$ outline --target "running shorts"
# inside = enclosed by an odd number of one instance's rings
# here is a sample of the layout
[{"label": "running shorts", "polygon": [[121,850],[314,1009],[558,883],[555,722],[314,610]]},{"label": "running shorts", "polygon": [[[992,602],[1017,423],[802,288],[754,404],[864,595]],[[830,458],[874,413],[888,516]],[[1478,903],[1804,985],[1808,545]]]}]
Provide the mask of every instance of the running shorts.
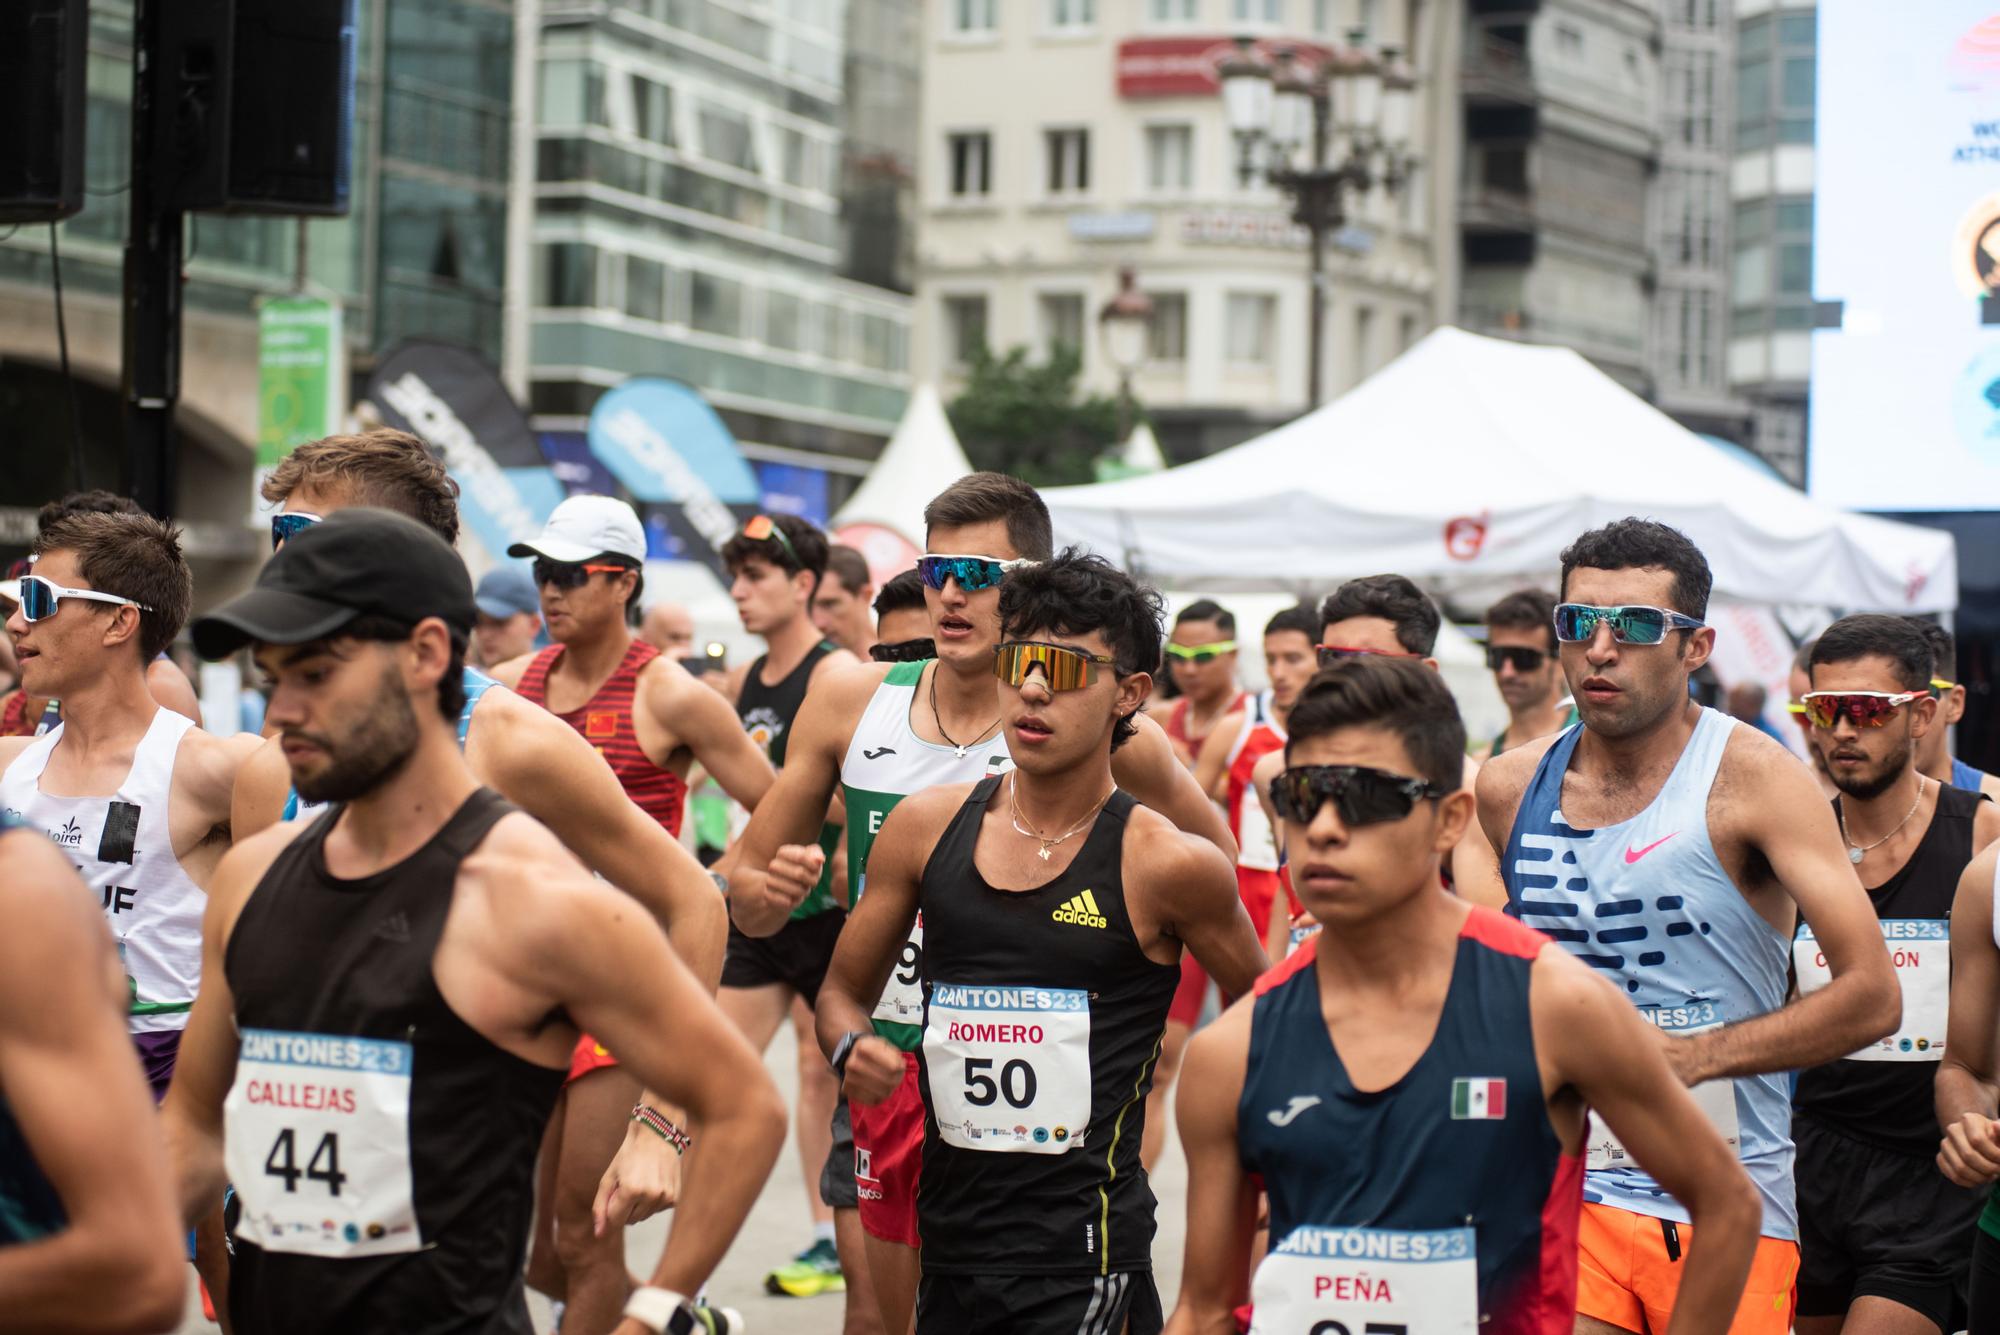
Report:
[{"label": "running shorts", "polygon": [[1845,1314],[1855,1299],[1872,1295],[1917,1311],[1944,1331],[1966,1329],[1964,1300],[1983,1193],[1960,1188],[1944,1177],[1929,1158],[1919,1159],[1855,1141],[1802,1115],[1792,1124],[1797,1153],[1795,1172],[1802,1252],[1798,1291],[1800,1317],[1835,1317]]},{"label": "running shorts", "polygon": [[[1693,1227],[1586,1200],[1579,1222],[1578,1313],[1632,1331],[1666,1331],[1670,1322],[1684,1260],[1693,1235]],[[1800,1249],[1795,1242],[1762,1236],[1753,1257],[1750,1274],[1730,1327],[1731,1335],[1789,1335],[1793,1322]]]},{"label": "running shorts", "polygon": [[901,1084],[885,1101],[872,1107],[856,1104],[849,1107],[854,1145],[854,1173],[860,1220],[865,1231],[872,1237],[909,1246],[920,1246],[916,1206],[925,1131],[925,1112],[918,1084],[918,1059],[915,1053],[904,1053],[905,1071]]},{"label": "running shorts", "polygon": [[617,1066],[618,1060],[591,1036],[582,1034],[573,1053],[569,1071],[564,1082],[566,1086],[597,1070]]},{"label": "running shorts", "polygon": [[[1261,943],[1268,933],[1272,910],[1281,886],[1279,872],[1239,867],[1235,871],[1240,895]],[[1210,978],[1190,953],[1184,950],[1181,963],[1182,976],[1169,1009],[1169,1021],[1191,1027],[1198,1023]],[[1222,1003],[1225,1009],[1232,999],[1225,995]]]},{"label": "running shorts", "polygon": [[184,1034],[183,1030],[138,1032],[131,1035],[156,1104],[163,1099],[176,1067],[178,1051]]},{"label": "running shorts", "polygon": [[1159,1335],[1165,1322],[1153,1276],[1148,1270],[1097,1275],[924,1274],[919,1286],[916,1325],[917,1335],[1117,1335]]},{"label": "running shorts", "polygon": [[850,1109],[845,1098],[839,1097],[832,1116],[830,1149],[819,1178],[819,1191],[822,1202],[831,1209],[854,1209],[858,1207],[857,1187],[855,1171],[856,1158]]},{"label": "running shorts", "polygon": [[2000,1239],[1981,1228],[1976,1230],[1968,1289],[1968,1315],[1965,1328],[1968,1332],[2000,1330]]},{"label": "running shorts", "polygon": [[812,1007],[826,973],[847,914],[836,908],[806,918],[789,920],[777,933],[767,937],[751,937],[730,924],[721,983],[723,987],[747,989],[776,984],[788,987]]}]

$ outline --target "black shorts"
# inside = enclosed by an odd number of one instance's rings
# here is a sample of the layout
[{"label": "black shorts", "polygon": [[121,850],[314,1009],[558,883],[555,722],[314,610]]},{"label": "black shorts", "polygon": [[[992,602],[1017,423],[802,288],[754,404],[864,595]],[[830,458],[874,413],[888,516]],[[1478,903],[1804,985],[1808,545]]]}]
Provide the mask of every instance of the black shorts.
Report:
[{"label": "black shorts", "polygon": [[1965,1329],[1969,1332],[1986,1332],[2000,1330],[2000,1239],[1976,1227],[1969,1290],[1969,1310]]},{"label": "black shorts", "polygon": [[837,1098],[831,1125],[831,1139],[829,1153],[820,1175],[819,1194],[824,1204],[831,1209],[858,1209],[858,1192],[855,1173],[856,1158],[850,1110],[847,1100],[842,1096]]},{"label": "black shorts", "polygon": [[1165,1326],[1160,1300],[1150,1270],[1097,1275],[924,1274],[919,1287],[916,1335],[1157,1335]]},{"label": "black shorts", "polygon": [[1942,1176],[1933,1161],[1865,1145],[1800,1115],[1792,1128],[1797,1148],[1795,1172],[1801,1247],[1797,1311],[1800,1318],[1843,1315],[1857,1297],[1877,1296],[1914,1310],[1948,1333],[1963,1329],[1967,1281],[1977,1221],[1985,1194],[1957,1187]]},{"label": "black shorts", "polygon": [[814,1005],[847,914],[842,909],[833,908],[807,918],[790,920],[776,933],[767,937],[746,936],[730,923],[725,961],[721,976],[721,986],[748,989],[774,984],[787,985],[810,1005]]}]

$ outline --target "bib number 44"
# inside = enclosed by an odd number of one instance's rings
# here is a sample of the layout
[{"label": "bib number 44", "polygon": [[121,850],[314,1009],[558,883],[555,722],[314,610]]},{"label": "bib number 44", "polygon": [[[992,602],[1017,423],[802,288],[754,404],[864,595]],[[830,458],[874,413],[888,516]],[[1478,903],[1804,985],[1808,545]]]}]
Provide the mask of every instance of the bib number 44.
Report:
[{"label": "bib number 44", "polygon": [[280,1131],[265,1160],[265,1174],[282,1179],[286,1193],[296,1192],[301,1178],[325,1183],[328,1194],[337,1198],[347,1177],[339,1168],[339,1133],[330,1131],[322,1135],[303,1170],[297,1167],[295,1129],[288,1127]]}]

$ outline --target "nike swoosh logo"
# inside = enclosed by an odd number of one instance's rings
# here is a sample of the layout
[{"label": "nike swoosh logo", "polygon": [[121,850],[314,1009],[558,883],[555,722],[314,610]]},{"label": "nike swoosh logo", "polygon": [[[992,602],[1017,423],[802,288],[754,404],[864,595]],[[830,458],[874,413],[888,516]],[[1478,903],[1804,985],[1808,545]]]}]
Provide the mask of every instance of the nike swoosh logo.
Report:
[{"label": "nike swoosh logo", "polygon": [[1625,851],[1624,860],[1627,865],[1635,864],[1652,851],[1677,836],[1681,832],[1676,831],[1644,847],[1636,850],[1629,848]]},{"label": "nike swoosh logo", "polygon": [[897,754],[894,748],[884,746],[873,750],[863,750],[864,759],[873,760],[884,756]]},{"label": "nike swoosh logo", "polygon": [[1305,1111],[1323,1102],[1318,1096],[1292,1096],[1286,1109],[1269,1111],[1266,1116],[1272,1125],[1279,1127],[1287,1126]]}]

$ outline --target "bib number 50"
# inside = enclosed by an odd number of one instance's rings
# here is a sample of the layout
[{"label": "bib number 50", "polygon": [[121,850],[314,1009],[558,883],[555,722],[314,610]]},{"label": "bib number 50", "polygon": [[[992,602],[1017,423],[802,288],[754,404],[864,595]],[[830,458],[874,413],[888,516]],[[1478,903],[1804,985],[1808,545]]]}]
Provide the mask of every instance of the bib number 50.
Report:
[{"label": "bib number 50", "polygon": [[1033,1103],[1037,1088],[1037,1079],[1032,1065],[1024,1059],[1009,1060],[1000,1066],[997,1079],[990,1073],[996,1060],[987,1058],[968,1058],[965,1062],[965,1101],[977,1107],[991,1107],[999,1098],[1015,1109],[1025,1109]]}]

